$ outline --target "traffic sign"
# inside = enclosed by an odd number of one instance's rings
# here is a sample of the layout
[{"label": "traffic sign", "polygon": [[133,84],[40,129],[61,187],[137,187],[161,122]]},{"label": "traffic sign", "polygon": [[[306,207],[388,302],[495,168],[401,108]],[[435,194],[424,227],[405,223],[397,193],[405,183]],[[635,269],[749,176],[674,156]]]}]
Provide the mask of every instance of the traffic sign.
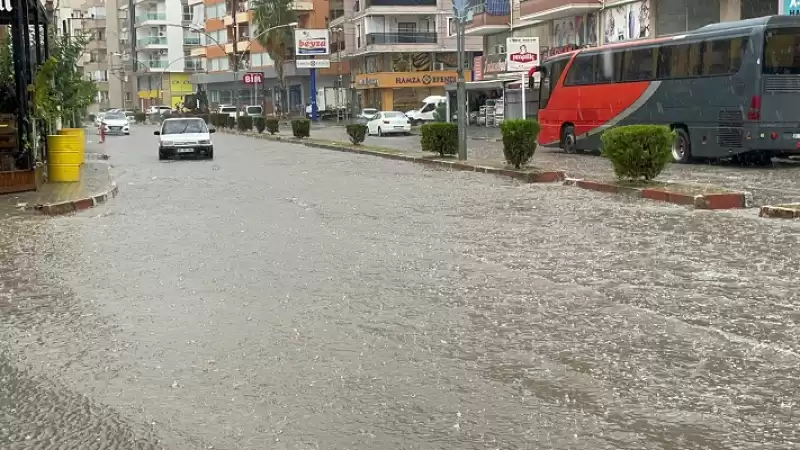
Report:
[{"label": "traffic sign", "polygon": [[263,84],[264,80],[264,74],[260,72],[248,72],[243,75],[243,82],[246,84]]},{"label": "traffic sign", "polygon": [[296,61],[296,67],[299,69],[330,68],[331,67],[331,63],[330,59],[300,59]]}]

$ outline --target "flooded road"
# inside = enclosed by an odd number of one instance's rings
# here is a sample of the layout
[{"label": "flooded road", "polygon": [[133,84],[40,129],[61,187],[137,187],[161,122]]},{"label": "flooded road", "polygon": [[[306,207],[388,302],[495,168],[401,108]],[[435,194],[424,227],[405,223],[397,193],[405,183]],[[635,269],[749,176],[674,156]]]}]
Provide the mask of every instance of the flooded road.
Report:
[{"label": "flooded road", "polygon": [[121,195],[110,203],[72,217],[10,219],[3,225],[0,265],[0,447],[4,449],[633,449],[787,449],[800,447],[800,374],[800,299],[796,288],[798,224],[755,219],[752,214],[701,212],[556,186],[529,186],[476,173],[450,173],[405,163],[222,134],[215,136],[216,161],[157,162],[155,137],[138,128],[131,137],[107,141]]}]

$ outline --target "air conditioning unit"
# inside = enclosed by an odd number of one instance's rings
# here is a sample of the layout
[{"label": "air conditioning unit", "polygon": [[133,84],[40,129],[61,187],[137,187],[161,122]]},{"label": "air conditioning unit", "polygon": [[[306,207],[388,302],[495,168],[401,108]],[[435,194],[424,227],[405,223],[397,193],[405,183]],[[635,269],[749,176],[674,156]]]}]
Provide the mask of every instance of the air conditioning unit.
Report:
[{"label": "air conditioning unit", "polygon": [[434,70],[438,71],[442,71],[445,70],[444,65],[444,63],[435,63],[434,66]]},{"label": "air conditioning unit", "polygon": [[166,50],[159,50],[158,54],[161,55],[168,55],[168,51]]}]

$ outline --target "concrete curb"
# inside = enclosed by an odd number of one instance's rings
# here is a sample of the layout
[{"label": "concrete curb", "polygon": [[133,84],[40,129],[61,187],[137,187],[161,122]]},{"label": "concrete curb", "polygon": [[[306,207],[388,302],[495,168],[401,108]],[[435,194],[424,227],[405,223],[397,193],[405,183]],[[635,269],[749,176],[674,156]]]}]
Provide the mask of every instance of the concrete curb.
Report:
[{"label": "concrete curb", "polygon": [[728,192],[708,194],[699,194],[695,195],[655,188],[642,188],[623,186],[610,182],[568,178],[563,182],[566,185],[599,192],[621,194],[637,198],[647,199],[691,207],[695,209],[720,210],[727,209],[739,209],[749,207],[751,195],[745,192]]},{"label": "concrete curb", "polygon": [[800,205],[769,205],[760,207],[759,217],[766,218],[791,219],[800,218]]},{"label": "concrete curb", "polygon": [[452,170],[477,172],[510,178],[527,183],[549,183],[560,182],[566,179],[565,171],[537,170],[525,171],[470,164],[454,160],[444,160],[425,157],[408,156],[401,153],[384,152],[365,148],[361,148],[333,143],[329,144],[305,141],[300,139],[278,137],[266,134],[246,134],[235,132],[225,132],[229,134],[235,134],[268,140],[291,143],[313,148],[317,148],[342,152],[375,156],[384,158],[440,167]]},{"label": "concrete curb", "polygon": [[[34,210],[42,214],[51,216],[68,214],[92,208],[101,204],[105,203],[111,198],[116,198],[119,192],[118,187],[115,181],[111,180],[108,188],[100,193],[87,197],[69,200],[57,203],[34,205],[25,209]],[[104,156],[97,160],[109,160],[108,155],[98,154],[94,155]]]}]

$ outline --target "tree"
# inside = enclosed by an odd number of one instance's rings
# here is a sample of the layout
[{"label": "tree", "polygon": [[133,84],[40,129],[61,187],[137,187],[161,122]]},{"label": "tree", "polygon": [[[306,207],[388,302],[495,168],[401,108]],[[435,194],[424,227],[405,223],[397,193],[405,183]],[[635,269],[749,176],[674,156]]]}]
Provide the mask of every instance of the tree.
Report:
[{"label": "tree", "polygon": [[[294,46],[294,30],[286,25],[298,21],[292,5],[293,0],[252,0],[252,6],[255,25],[259,31],[258,42],[267,52],[273,61],[278,79],[281,109],[284,113],[287,109],[285,104],[286,98],[286,83],[284,69],[284,63],[288,58]],[[270,30],[265,32],[262,30]]]},{"label": "tree", "polygon": [[54,78],[54,86],[56,91],[60,93],[60,102],[63,122],[75,127],[80,125],[80,120],[97,95],[97,87],[95,82],[86,78],[78,66],[84,54],[88,39],[80,35],[75,36],[51,37],[50,55],[57,61],[57,68]]}]

